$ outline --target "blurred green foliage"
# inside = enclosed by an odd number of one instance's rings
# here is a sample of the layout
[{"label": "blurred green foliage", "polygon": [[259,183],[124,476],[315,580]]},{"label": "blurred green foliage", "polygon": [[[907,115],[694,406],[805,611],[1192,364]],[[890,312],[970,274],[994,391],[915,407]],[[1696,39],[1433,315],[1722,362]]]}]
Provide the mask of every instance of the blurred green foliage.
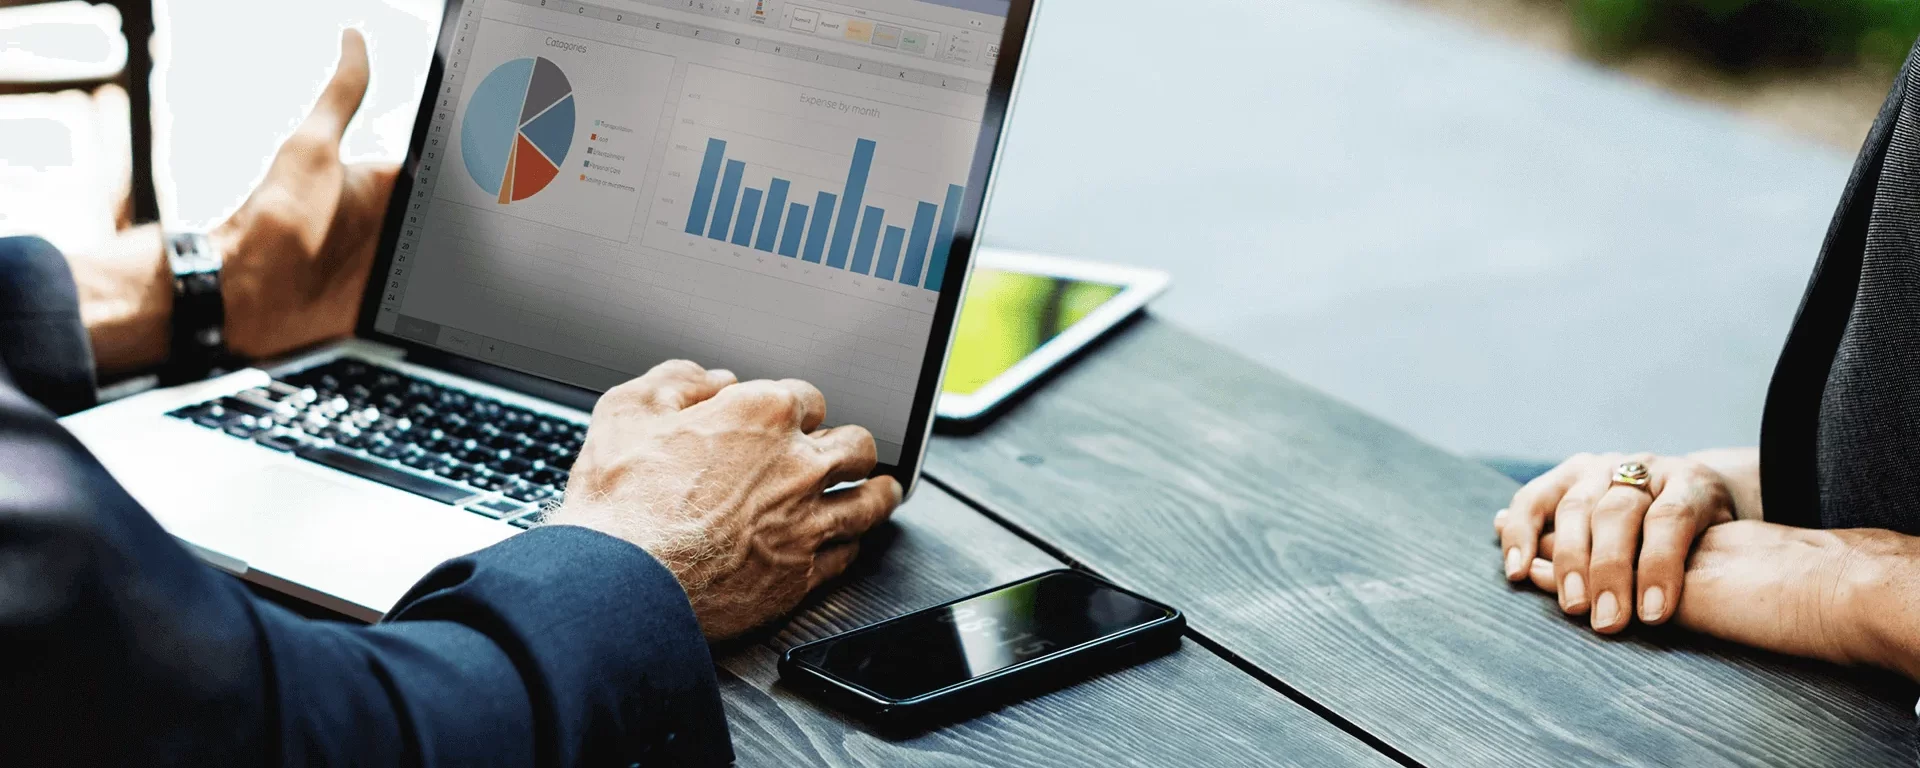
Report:
[{"label": "blurred green foliage", "polygon": [[1584,43],[1600,54],[1616,54],[1651,42],[1698,52],[1725,68],[1737,70],[1760,66],[1808,66],[1863,63],[1897,69],[1920,34],[1920,0],[1568,0]]}]

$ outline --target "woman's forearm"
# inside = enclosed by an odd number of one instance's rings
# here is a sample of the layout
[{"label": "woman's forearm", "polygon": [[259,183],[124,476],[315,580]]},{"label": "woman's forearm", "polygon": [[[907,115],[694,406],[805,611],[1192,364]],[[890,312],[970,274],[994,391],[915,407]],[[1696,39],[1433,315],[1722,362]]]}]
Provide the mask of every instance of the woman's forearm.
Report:
[{"label": "woman's forearm", "polygon": [[1902,673],[1910,679],[1920,681],[1920,539],[1882,532],[1880,538],[1901,538],[1900,546],[1884,546],[1879,540],[1848,551],[1838,590],[1848,596],[1844,601],[1850,605],[1845,621],[1853,627],[1841,627],[1841,632],[1856,639],[1861,648],[1854,654],[1860,661]]},{"label": "woman's forearm", "polygon": [[1735,518],[1743,520],[1764,520],[1760,478],[1759,452],[1757,447],[1743,447],[1705,450],[1690,454],[1688,458],[1701,462],[1720,474],[1733,498]]}]

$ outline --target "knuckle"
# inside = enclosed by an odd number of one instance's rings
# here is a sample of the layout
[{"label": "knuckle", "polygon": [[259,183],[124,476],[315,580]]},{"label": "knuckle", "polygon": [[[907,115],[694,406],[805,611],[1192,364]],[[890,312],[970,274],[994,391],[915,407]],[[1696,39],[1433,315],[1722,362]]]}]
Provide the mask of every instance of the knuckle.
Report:
[{"label": "knuckle", "polygon": [[605,393],[596,407],[597,412],[600,407],[612,404],[625,404],[642,403],[647,399],[653,388],[653,384],[642,379],[635,379],[622,383]]},{"label": "knuckle", "polygon": [[1622,552],[1610,548],[1593,552],[1587,566],[1597,576],[1616,576],[1629,572],[1632,566],[1631,559]]},{"label": "knuckle", "polygon": [[1564,530],[1556,532],[1552,560],[1557,565],[1565,565],[1583,568],[1589,557],[1590,542],[1585,531]]},{"label": "knuckle", "polygon": [[824,395],[819,389],[809,382],[797,379],[787,379],[780,382],[796,403],[803,400],[824,402]]},{"label": "knuckle", "polygon": [[800,396],[791,389],[786,387],[771,386],[765,389],[764,402],[771,407],[781,411],[790,412],[800,403]]},{"label": "knuckle", "polygon": [[857,425],[842,426],[838,431],[845,436],[844,439],[858,452],[862,454],[872,454],[877,452],[877,444],[874,436],[867,428]]},{"label": "knuckle", "polygon": [[1509,519],[1530,517],[1539,506],[1548,498],[1542,487],[1543,483],[1540,479],[1536,479],[1520,489],[1514,494],[1508,505]]},{"label": "knuckle", "polygon": [[671,376],[696,376],[704,374],[705,370],[698,364],[686,359],[675,359],[663,362],[654,367],[652,371]]},{"label": "knuckle", "polygon": [[1585,513],[1592,509],[1595,503],[1595,499],[1591,494],[1584,492],[1571,492],[1563,496],[1556,508],[1556,516],[1562,516],[1572,514]]},{"label": "knuckle", "polygon": [[1619,524],[1631,519],[1640,511],[1639,500],[1633,497],[1640,494],[1636,491],[1633,495],[1625,494],[1606,494],[1594,506],[1593,515],[1596,520],[1611,524]]},{"label": "knuckle", "polygon": [[1639,564],[1640,570],[1651,574],[1662,574],[1676,572],[1682,570],[1685,550],[1681,548],[1677,548],[1663,542],[1649,542],[1642,547]]},{"label": "knuckle", "polygon": [[1664,525],[1688,520],[1691,516],[1691,510],[1685,503],[1669,500],[1667,501],[1656,501],[1648,510],[1644,518],[1649,525],[1658,524]]}]

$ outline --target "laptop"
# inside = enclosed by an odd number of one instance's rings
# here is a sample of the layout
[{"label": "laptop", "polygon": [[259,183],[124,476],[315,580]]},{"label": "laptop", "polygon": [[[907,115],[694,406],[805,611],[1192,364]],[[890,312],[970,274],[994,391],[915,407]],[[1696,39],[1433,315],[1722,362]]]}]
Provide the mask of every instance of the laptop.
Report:
[{"label": "laptop", "polygon": [[168,531],[213,565],[255,583],[360,619],[376,620],[434,565],[518,534],[563,498],[596,395],[669,359],[686,358],[750,378],[805,378],[826,394],[830,424],[858,423],[874,433],[882,466],[911,492],[919,477],[942,375],[1034,0],[448,0],[411,141],[353,338],[286,359],[192,384],[143,392],[63,421]]}]

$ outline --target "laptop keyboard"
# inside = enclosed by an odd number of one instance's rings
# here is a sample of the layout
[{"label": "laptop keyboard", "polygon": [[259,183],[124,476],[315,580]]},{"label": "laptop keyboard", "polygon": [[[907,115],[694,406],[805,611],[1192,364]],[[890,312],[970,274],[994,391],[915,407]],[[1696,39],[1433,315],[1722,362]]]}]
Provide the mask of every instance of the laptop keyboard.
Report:
[{"label": "laptop keyboard", "polygon": [[532,525],[544,504],[559,499],[585,435],[585,426],[428,381],[361,360],[342,358],[273,380],[269,385],[174,410],[169,415],[232,436],[524,528]]}]

